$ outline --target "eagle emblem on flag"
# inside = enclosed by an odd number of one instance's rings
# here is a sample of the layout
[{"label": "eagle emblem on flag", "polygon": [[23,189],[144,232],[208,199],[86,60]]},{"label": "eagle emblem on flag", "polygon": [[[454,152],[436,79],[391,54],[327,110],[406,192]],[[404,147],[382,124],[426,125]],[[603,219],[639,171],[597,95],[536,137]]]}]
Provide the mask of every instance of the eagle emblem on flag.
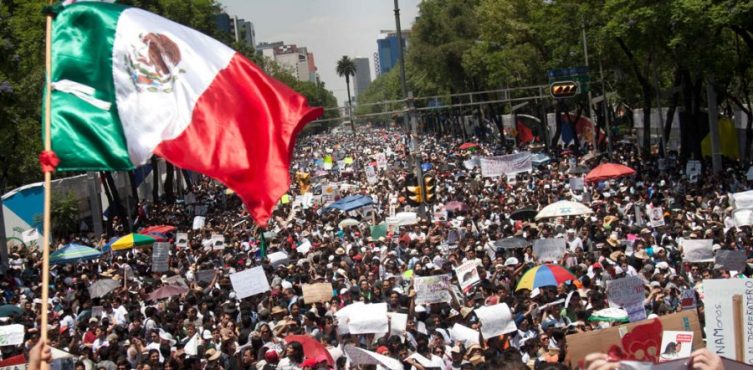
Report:
[{"label": "eagle emblem on flag", "polygon": [[127,65],[133,82],[139,92],[147,91],[152,92],[172,93],[173,85],[179,74],[187,72],[177,66],[181,60],[181,53],[177,43],[164,34],[154,33],[139,36],[140,45],[132,45],[130,53],[125,56]]}]

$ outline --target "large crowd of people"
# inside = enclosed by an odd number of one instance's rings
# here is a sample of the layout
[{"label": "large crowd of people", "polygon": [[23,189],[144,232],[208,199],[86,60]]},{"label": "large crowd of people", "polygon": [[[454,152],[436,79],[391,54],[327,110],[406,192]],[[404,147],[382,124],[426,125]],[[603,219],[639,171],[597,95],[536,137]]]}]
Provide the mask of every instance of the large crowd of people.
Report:
[{"label": "large crowd of people", "polygon": [[[735,162],[726,163],[723,173],[713,174],[705,166],[699,179],[689,179],[682,165],[670,159],[642,158],[634,145],[616,143],[612,160],[635,169],[637,174],[572,188],[570,180],[609,158],[577,148],[533,149],[547,153],[551,160],[515,176],[483,177],[472,157],[506,154],[514,150],[493,142],[462,149],[459,138],[421,136],[419,148],[424,171],[434,179],[435,199],[414,224],[389,226],[385,234],[372,235],[387,218],[405,211],[422,213],[411,205],[404,188],[414,165],[405,134],[395,129],[371,129],[354,135],[348,132],[299,138],[292,166],[290,196],[278,205],[266,229],[256,228],[238,199],[221,184],[205,178],[187,190],[184,198],[174,203],[143,201],[141,225],[170,225],[176,228],[165,236],[171,243],[167,272],[153,272],[150,246],[110,252],[106,244],[116,235],[55,235],[54,249],[71,242],[90,245],[106,252],[99,259],[52,266],[49,345],[72,356],[51,363],[57,369],[257,369],[346,369],[358,363],[361,368],[394,369],[386,359],[368,366],[345,351],[351,345],[397,361],[406,369],[568,369],[566,335],[603,329],[619,323],[594,318],[594,313],[609,307],[605,290],[608,281],[631,275],[643,279],[646,294],[643,304],[649,318],[681,311],[680,294],[694,288],[700,317],[703,322],[703,279],[736,277],[713,263],[688,263],[683,260],[682,240],[714,239],[714,250],[742,249],[753,258],[750,227],[735,227],[727,194],[749,188],[745,168]],[[8,272],[2,278],[1,304],[18,305],[20,313],[3,318],[5,324],[22,323],[27,331],[23,345],[0,347],[3,358],[29,351],[39,338],[41,252],[14,246]],[[539,238],[565,238],[567,252],[555,263],[565,267],[576,277],[558,285],[515,290],[523,273],[541,264],[531,247]],[[389,312],[408,315],[404,330],[354,335],[342,330],[341,309],[356,302],[385,303]],[[457,340],[450,329],[457,323],[477,331],[481,325],[476,308],[507,303],[516,329],[505,334],[475,341]],[[451,274],[451,301],[416,305],[415,277]],[[576,201],[592,208],[593,214],[535,220],[529,216],[512,218],[514,212],[528,208],[534,212],[561,199]],[[239,299],[229,275],[262,265],[271,288],[267,292]],[[373,205],[346,213],[326,206],[331,202],[355,194],[370,195]],[[309,304],[303,300],[303,284],[332,283],[331,300]],[[461,291],[454,268],[475,260],[480,281]],[[100,279],[113,279],[123,284],[101,296],[93,297],[88,288]],[[309,352],[310,343],[285,340],[292,335],[304,335],[326,349],[333,362]],[[170,283],[186,288],[181,294],[153,301],[150,293]],[[663,209],[663,226],[653,226],[644,211],[649,204]],[[719,369],[718,358],[698,353],[698,369]],[[591,357],[592,369],[610,369],[607,357]],[[123,219],[113,219],[115,233],[129,233]],[[214,235],[224,236],[224,248],[205,243]],[[376,182],[364,169],[379,162],[383,153],[386,162],[375,167]],[[286,260],[271,262],[267,256],[284,251]],[[187,246],[175,240],[178,232],[188,232]],[[198,213],[206,218],[200,229],[192,229]],[[502,242],[511,238],[525,241],[511,247]],[[751,276],[751,267],[734,274]],[[308,189],[312,197],[298,197]]]}]

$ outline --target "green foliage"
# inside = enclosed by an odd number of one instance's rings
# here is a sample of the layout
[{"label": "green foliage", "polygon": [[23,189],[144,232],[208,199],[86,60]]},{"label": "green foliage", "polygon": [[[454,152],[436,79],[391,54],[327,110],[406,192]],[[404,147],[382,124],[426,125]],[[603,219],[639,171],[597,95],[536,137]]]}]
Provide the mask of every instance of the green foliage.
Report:
[{"label": "green foliage", "polygon": [[79,222],[79,208],[78,201],[72,193],[65,193],[63,194],[55,194],[52,196],[51,211],[51,223],[53,234],[59,237],[64,237],[78,230]]}]

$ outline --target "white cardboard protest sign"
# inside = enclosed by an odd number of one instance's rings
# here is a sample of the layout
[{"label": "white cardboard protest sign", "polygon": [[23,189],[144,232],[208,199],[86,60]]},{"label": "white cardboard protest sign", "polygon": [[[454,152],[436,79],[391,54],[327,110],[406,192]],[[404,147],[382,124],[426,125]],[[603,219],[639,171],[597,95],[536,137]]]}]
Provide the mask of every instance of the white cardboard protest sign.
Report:
[{"label": "white cardboard protest sign", "polygon": [[535,239],[533,247],[533,253],[537,260],[541,262],[556,262],[563,258],[566,248],[566,240],[563,238],[548,238],[546,239]]},{"label": "white cardboard protest sign", "polygon": [[360,309],[365,303],[358,301],[346,306],[335,312],[335,316],[337,319],[338,329],[338,333],[342,335],[349,333],[348,326],[350,319],[351,313],[356,311]]},{"label": "white cardboard protest sign", "polygon": [[454,269],[457,277],[460,288],[465,292],[473,286],[480,281],[480,279],[477,268],[478,264],[475,260],[469,260],[458,267]]},{"label": "white cardboard protest sign", "polygon": [[642,303],[646,295],[643,280],[636,276],[628,276],[628,277],[607,281],[607,286],[606,290],[609,303],[611,307],[623,307],[639,303]]},{"label": "white cardboard protest sign", "polygon": [[481,331],[484,338],[488,339],[492,337],[516,331],[517,327],[513,319],[510,309],[506,303],[502,303],[492,306],[485,306],[475,309],[474,311],[481,323]]},{"label": "white cardboard protest sign", "polygon": [[407,324],[408,316],[407,314],[392,312],[388,312],[387,314],[389,318],[390,325],[390,335],[395,335],[402,336],[407,329]]},{"label": "white cardboard protest sign", "polygon": [[729,199],[730,205],[736,209],[746,209],[753,208],[753,190],[749,190],[747,191],[729,194]]},{"label": "white cardboard protest sign", "polygon": [[483,177],[493,177],[508,176],[523,172],[532,172],[533,168],[532,163],[532,156],[530,152],[522,152],[503,156],[485,157],[479,158],[479,162],[481,171]]},{"label": "white cardboard protest sign", "polygon": [[[705,327],[707,347],[712,352],[728,358],[736,358],[736,330],[742,330],[744,358],[743,362],[747,364],[753,364],[753,341],[748,340],[748,328],[753,327],[753,316],[745,314],[753,309],[753,295],[747,293],[753,290],[753,279],[704,279],[703,284],[703,299],[705,310]],[[740,299],[741,317],[735,318],[734,308],[736,299]]]},{"label": "white cardboard protest sign", "polygon": [[224,250],[225,246],[225,239],[224,235],[220,234],[212,234],[210,239],[211,241],[211,246],[212,250]]},{"label": "white cardboard protest sign", "polygon": [[466,348],[473,344],[479,344],[479,333],[478,331],[462,325],[457,323],[450,329],[450,335],[453,341],[461,341]]},{"label": "white cardboard protest sign", "polygon": [[734,223],[735,227],[740,227],[749,225],[753,225],[753,209],[738,209],[733,212],[732,216]]},{"label": "white cardboard protest sign", "polygon": [[24,325],[20,324],[14,324],[8,325],[0,326],[0,346],[5,346],[18,345],[22,343],[24,339],[25,329]]},{"label": "white cardboard protest sign", "polygon": [[351,365],[357,366],[360,365],[381,365],[390,370],[403,370],[403,366],[402,362],[396,359],[386,356],[351,345],[346,345],[344,348],[345,355],[350,359]]},{"label": "white cardboard protest sign", "polygon": [[193,220],[192,227],[193,230],[198,230],[203,228],[205,224],[205,217],[203,216],[195,216]]},{"label": "white cardboard protest sign", "polygon": [[358,309],[351,312],[349,316],[348,331],[352,334],[386,333],[388,330],[387,303],[378,303],[376,304],[365,304]]},{"label": "white cardboard protest sign", "polygon": [[713,239],[684,239],[681,244],[684,256],[683,259],[686,262],[697,263],[714,262],[713,243]]},{"label": "white cardboard protest sign", "polygon": [[635,322],[645,320],[647,317],[647,313],[642,301],[637,303],[631,304],[624,307],[626,312],[628,313],[629,322]]},{"label": "white cardboard protest sign", "polygon": [[378,153],[376,156],[376,160],[378,168],[381,170],[386,170],[388,166],[388,164],[386,156],[384,153]]},{"label": "white cardboard protest sign", "polygon": [[216,271],[209,269],[206,270],[200,270],[196,271],[195,276],[195,280],[198,282],[204,282],[208,283],[212,281],[213,278]]},{"label": "white cardboard protest sign", "polygon": [[282,251],[278,251],[280,252],[275,252],[268,255],[267,256],[271,265],[276,268],[277,266],[287,264],[289,261],[288,255],[284,252]]},{"label": "white cardboard protest sign", "polygon": [[266,275],[261,265],[250,269],[248,269],[229,275],[233,289],[236,293],[237,298],[241,299],[265,292],[270,290],[270,286]]},{"label": "white cardboard protest sign", "polygon": [[188,233],[183,233],[180,232],[176,233],[176,243],[175,243],[177,248],[187,248],[189,243],[188,237]]},{"label": "white cardboard protest sign", "polygon": [[423,277],[414,277],[414,286],[416,291],[415,304],[425,304],[445,302],[450,302],[451,298],[449,290],[450,274],[444,274],[442,275],[438,275]]}]

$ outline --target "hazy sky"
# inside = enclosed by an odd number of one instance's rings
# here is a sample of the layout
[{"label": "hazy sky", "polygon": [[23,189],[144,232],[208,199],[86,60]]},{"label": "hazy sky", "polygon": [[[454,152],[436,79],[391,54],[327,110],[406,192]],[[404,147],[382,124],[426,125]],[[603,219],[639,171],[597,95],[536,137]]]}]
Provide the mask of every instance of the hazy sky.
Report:
[{"label": "hazy sky", "polygon": [[[281,41],[307,47],[309,52],[313,52],[319,74],[328,89],[333,91],[340,105],[347,99],[345,79],[338,77],[335,71],[336,62],[344,55],[370,58],[371,78],[375,79],[374,70],[373,55],[377,50],[376,40],[380,30],[395,28],[393,8],[394,0],[220,0],[229,15],[241,17],[254,23],[257,42],[268,42]],[[402,29],[408,29],[417,15],[417,6],[420,0],[400,0],[401,22]]]}]

